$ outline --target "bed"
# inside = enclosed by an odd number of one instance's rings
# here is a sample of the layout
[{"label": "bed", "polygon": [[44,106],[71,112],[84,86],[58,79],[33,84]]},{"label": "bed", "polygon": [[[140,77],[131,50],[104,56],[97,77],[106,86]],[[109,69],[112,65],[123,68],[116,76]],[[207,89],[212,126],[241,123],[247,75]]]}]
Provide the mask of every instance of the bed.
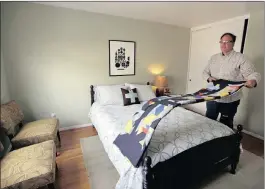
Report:
[{"label": "bed", "polygon": [[240,155],[240,142],[242,138],[242,126],[238,124],[236,132],[220,122],[211,120],[203,116],[188,110],[182,107],[176,107],[160,121],[154,133],[140,167],[136,168],[132,166],[113,143],[115,139],[135,112],[138,111],[145,102],[144,100],[139,104],[135,104],[128,106],[124,106],[119,104],[101,105],[95,96],[95,88],[92,84],[90,88],[91,98],[91,107],[89,115],[93,125],[96,129],[99,137],[109,158],[118,172],[120,176],[115,189],[160,189],[164,188],[173,189],[197,188],[202,181],[214,172],[219,171],[231,165],[230,173],[235,174]]}]

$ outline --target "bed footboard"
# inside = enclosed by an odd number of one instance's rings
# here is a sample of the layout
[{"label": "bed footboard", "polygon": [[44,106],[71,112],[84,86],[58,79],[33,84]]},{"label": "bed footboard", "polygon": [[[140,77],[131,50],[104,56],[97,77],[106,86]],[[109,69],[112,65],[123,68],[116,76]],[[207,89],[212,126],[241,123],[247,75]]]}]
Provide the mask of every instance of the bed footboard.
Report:
[{"label": "bed footboard", "polygon": [[153,187],[152,188],[153,181],[153,177],[151,167],[151,158],[148,156],[146,156],[144,160],[143,167],[143,176],[144,174],[143,181],[143,189],[152,189]]},{"label": "bed footboard", "polygon": [[[229,142],[229,144],[231,147],[231,153],[230,157],[225,157],[227,158],[222,159],[225,155],[224,153],[224,155],[220,157],[219,162],[215,162],[211,170],[215,170],[218,166],[218,169],[226,167],[230,165],[231,165],[231,168],[230,173],[235,174],[236,172],[236,168],[239,161],[240,155],[240,143],[242,139],[242,129],[243,129],[242,125],[237,125],[237,130],[234,136],[235,136],[235,140],[230,140],[233,141],[234,145]],[[160,167],[156,169],[152,168],[151,167],[151,159],[148,155],[144,158],[143,165],[143,189],[156,189],[161,188],[161,182],[160,184],[156,183],[158,181],[155,179],[156,175],[160,175],[159,170],[164,170],[161,172],[165,173],[165,171],[164,167],[168,167],[170,165],[168,164],[161,169],[161,164]],[[174,175],[170,175],[173,177],[170,180],[170,182],[177,182],[177,179],[182,179],[178,177],[174,177]],[[188,160],[183,162],[184,163],[189,164],[191,163],[190,161],[192,160]],[[172,166],[169,167],[175,166],[174,165],[174,160],[170,160]],[[201,174],[203,171],[205,170],[201,170]],[[223,139],[224,141],[227,139]],[[227,141],[224,143],[228,143]],[[196,151],[194,155],[196,155]],[[176,167],[177,171],[178,167]],[[182,162],[181,160],[180,165]]]},{"label": "bed footboard", "polygon": [[236,136],[236,144],[235,144],[236,146],[234,155],[232,157],[233,164],[232,162],[231,167],[231,171],[229,171],[233,174],[235,174],[236,168],[239,161],[240,155],[240,144],[243,137],[242,136],[242,132],[243,128],[242,125],[238,125],[237,127]]}]

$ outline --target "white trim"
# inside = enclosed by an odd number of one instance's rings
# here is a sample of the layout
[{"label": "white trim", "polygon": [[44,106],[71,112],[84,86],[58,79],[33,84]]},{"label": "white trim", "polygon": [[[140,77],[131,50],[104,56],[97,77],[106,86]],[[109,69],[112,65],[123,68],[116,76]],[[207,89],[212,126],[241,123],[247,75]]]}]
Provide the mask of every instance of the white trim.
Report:
[{"label": "white trim", "polygon": [[259,135],[249,131],[243,130],[242,132],[249,135],[259,139],[264,140],[264,137],[263,137]]},{"label": "white trim", "polygon": [[191,32],[192,32],[208,28],[212,28],[210,27],[221,24],[226,23],[239,19],[245,19],[250,18],[250,14],[246,14],[246,15],[236,17],[228,19],[215,22],[199,26],[193,27],[191,28]]},{"label": "white trim", "polygon": [[186,93],[188,93],[189,82],[190,76],[190,65],[191,53],[192,39],[192,31],[190,28],[190,37],[189,50],[188,63],[187,72],[187,76],[186,80],[187,78],[186,82],[187,80],[186,85]]},{"label": "white trim", "polygon": [[77,125],[66,127],[59,128],[59,131],[61,131],[73,129],[81,128],[88,127],[92,126],[92,123],[86,123],[88,124]]}]

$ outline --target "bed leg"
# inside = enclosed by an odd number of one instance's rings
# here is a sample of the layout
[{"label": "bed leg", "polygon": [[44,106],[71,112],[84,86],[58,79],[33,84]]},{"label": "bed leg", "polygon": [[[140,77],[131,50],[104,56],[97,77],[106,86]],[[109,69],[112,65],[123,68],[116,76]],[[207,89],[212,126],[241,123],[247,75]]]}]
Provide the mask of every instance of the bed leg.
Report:
[{"label": "bed leg", "polygon": [[151,169],[151,158],[148,156],[147,155],[144,159],[143,170],[143,189],[153,189],[152,186],[153,181]]},{"label": "bed leg", "polygon": [[243,127],[242,125],[238,125],[237,127],[236,138],[236,144],[235,148],[236,148],[234,153],[232,157],[231,171],[230,172],[231,174],[235,174],[236,172],[237,165],[239,161],[240,153],[240,143],[242,139],[242,133]]}]

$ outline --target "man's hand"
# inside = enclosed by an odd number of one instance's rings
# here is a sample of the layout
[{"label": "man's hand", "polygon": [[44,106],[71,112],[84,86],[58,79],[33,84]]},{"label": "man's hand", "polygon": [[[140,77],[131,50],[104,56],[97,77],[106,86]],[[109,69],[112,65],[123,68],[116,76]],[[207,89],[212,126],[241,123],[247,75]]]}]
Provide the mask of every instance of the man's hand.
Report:
[{"label": "man's hand", "polygon": [[217,79],[213,77],[209,77],[207,80],[208,82],[212,82],[217,80]]},{"label": "man's hand", "polygon": [[256,84],[256,80],[248,80],[245,84],[245,85],[247,88],[251,88],[255,87],[257,83]]}]

